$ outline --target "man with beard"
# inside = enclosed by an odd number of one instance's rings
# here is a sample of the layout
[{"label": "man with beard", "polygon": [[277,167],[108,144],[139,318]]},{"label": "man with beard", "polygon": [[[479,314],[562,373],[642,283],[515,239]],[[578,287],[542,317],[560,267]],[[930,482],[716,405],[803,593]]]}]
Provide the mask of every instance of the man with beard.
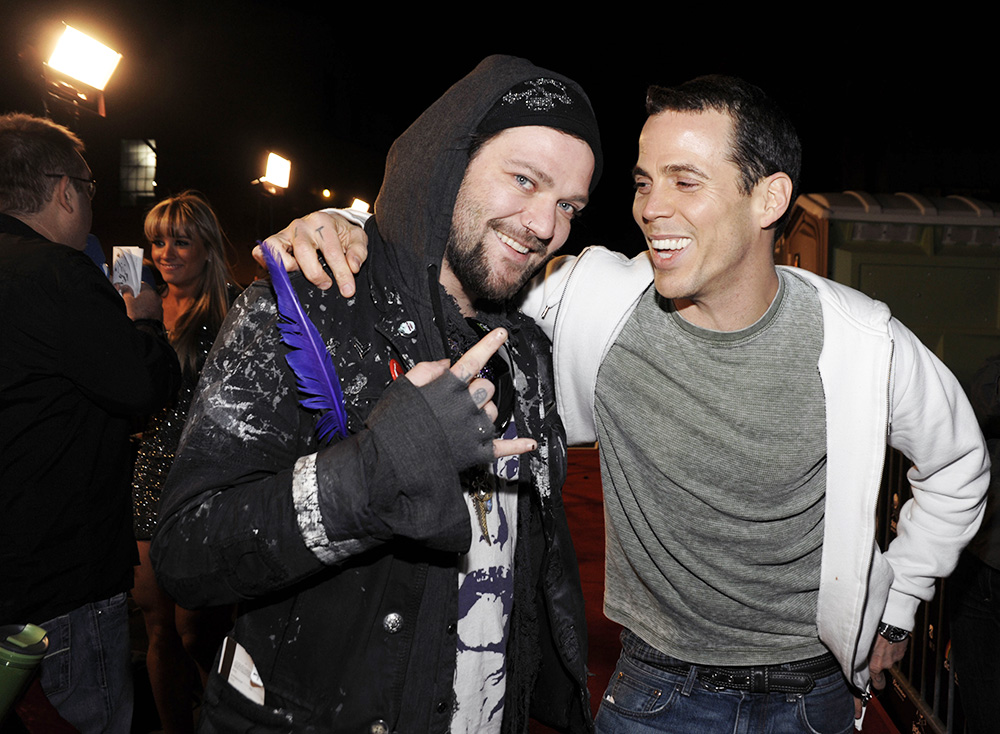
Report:
[{"label": "man with beard", "polygon": [[348,301],[296,279],[295,289],[331,354],[346,399],[347,437],[323,447],[315,437],[316,412],[300,407],[268,284],[256,284],[235,304],[210,356],[164,496],[162,520],[151,549],[157,575],[182,605],[240,603],[237,622],[208,686],[202,720],[207,731],[277,730],[526,732],[529,714],[562,730],[585,731],[591,727],[586,689],[586,634],[578,572],[559,496],[565,471],[565,439],[554,405],[548,344],[533,324],[505,303],[564,241],[575,213],[585,205],[602,166],[597,127],[588,99],[574,82],[519,59],[491,56],[441,97],[394,143],[367,236],[378,246],[359,274],[357,293]]},{"label": "man with beard", "polygon": [[[632,261],[602,248],[589,248],[580,257],[555,261],[522,306],[553,337],[558,401],[571,443],[600,440],[607,532],[605,613],[624,627],[622,658],[601,702],[599,731],[849,731],[862,706],[851,694],[885,686],[884,671],[903,656],[919,602],[932,598],[935,579],[949,574],[980,521],[990,468],[985,446],[967,399],[952,374],[882,304],[841,285],[797,269],[774,267],[772,252],[798,185],[801,146],[788,117],[759,89],[736,78],[704,76],[673,89],[651,87],[634,176],[634,215],[650,250]],[[913,499],[901,508],[897,536],[883,554],[875,543],[874,513],[887,444],[910,457]]]}]

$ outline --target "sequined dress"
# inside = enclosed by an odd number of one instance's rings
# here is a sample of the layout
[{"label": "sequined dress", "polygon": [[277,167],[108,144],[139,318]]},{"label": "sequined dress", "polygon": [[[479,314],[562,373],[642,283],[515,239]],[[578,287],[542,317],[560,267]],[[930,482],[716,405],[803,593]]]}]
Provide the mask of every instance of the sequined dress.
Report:
[{"label": "sequined dress", "polygon": [[160,497],[180,439],[200,373],[216,336],[203,324],[198,343],[197,372],[193,374],[185,373],[175,402],[151,418],[144,432],[136,460],[133,476],[133,521],[136,540],[150,540],[156,525]]}]

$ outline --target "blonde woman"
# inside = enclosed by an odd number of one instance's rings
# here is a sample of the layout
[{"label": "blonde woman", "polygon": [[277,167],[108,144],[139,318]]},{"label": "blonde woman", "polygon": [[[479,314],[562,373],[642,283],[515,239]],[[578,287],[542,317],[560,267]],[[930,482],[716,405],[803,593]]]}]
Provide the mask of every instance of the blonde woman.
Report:
[{"label": "blonde woman", "polygon": [[133,598],[142,611],[149,640],[147,669],[164,733],[193,731],[192,705],[196,681],[193,665],[197,665],[203,685],[216,651],[231,622],[232,611],[229,607],[190,611],[177,606],[156,580],[149,559],[150,539],[155,528],[160,497],[178,443],[201,368],[236,293],[231,272],[225,256],[225,239],[215,213],[199,193],[188,191],[160,202],[147,214],[144,230],[150,246],[152,262],[161,276],[164,323],[183,369],[183,382],[175,403],[152,418],[145,430],[136,463],[133,487],[135,529],[141,565],[136,570]]}]

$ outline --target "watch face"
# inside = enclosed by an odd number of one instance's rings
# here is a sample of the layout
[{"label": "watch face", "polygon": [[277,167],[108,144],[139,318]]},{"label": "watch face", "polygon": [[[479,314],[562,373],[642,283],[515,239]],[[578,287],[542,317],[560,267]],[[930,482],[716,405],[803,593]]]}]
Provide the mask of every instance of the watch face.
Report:
[{"label": "watch face", "polygon": [[909,636],[909,632],[905,630],[884,623],[879,625],[878,633],[889,642],[896,643],[903,641]]}]

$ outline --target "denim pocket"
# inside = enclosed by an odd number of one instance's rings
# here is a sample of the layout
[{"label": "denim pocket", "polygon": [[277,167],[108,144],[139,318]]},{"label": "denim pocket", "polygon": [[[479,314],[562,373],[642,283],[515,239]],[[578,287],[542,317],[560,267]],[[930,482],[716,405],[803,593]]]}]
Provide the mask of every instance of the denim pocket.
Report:
[{"label": "denim pocket", "polygon": [[802,721],[809,731],[815,734],[845,734],[854,730],[854,699],[841,675],[837,674],[818,680],[814,689],[799,700],[799,714]]},{"label": "denim pocket", "polygon": [[670,703],[675,692],[673,687],[665,688],[656,681],[646,680],[634,676],[619,668],[609,684],[602,700],[602,705],[623,714],[633,716],[654,716],[663,712]]},{"label": "denim pocket", "polygon": [[52,696],[68,690],[71,684],[71,658],[70,651],[71,625],[70,614],[65,614],[39,625],[46,630],[48,639],[48,649],[38,673],[41,685],[47,695]]}]

